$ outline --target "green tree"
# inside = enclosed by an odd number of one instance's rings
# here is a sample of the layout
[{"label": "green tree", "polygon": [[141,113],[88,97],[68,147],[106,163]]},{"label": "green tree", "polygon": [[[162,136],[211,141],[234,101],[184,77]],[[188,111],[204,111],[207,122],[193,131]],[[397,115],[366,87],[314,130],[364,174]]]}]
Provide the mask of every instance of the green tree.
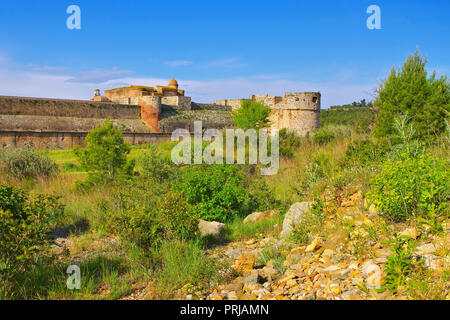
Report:
[{"label": "green tree", "polygon": [[86,148],[75,147],[74,151],[84,168],[89,171],[91,175],[98,176],[112,180],[119,174],[131,174],[134,167],[134,161],[127,161],[127,156],[131,150],[130,145],[123,139],[121,130],[115,129],[111,120],[106,120],[103,125],[92,129],[86,138]]},{"label": "green tree", "polygon": [[269,117],[271,109],[267,106],[263,104],[265,103],[249,100],[243,100],[241,107],[233,112],[232,118],[238,128],[248,129],[251,128],[255,129],[262,128],[269,123]]},{"label": "green tree", "polygon": [[427,61],[417,50],[414,54],[409,56],[404,63],[403,67],[397,71],[393,68],[389,76],[380,86],[375,104],[380,109],[375,128],[375,134],[380,137],[390,135],[394,132],[394,116],[401,114],[408,114],[417,129],[417,135],[426,139],[440,133],[444,132],[445,128],[446,111],[450,111],[450,85],[446,75],[436,79],[435,71],[429,78],[425,68]]}]

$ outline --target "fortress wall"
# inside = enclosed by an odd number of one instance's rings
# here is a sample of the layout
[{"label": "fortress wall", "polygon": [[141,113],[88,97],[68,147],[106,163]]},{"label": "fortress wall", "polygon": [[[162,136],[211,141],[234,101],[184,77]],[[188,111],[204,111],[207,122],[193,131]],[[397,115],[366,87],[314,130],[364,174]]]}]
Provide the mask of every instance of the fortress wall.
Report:
[{"label": "fortress wall", "polygon": [[[84,142],[88,132],[83,133],[79,132],[27,132],[23,131],[13,132],[8,132],[0,131],[0,147],[17,148],[53,149],[58,148],[65,149],[69,149],[77,145],[80,146],[84,146]],[[155,133],[123,133],[123,139],[133,145],[138,145],[163,141],[170,141],[172,135]]]},{"label": "fortress wall", "polygon": [[0,96],[0,114],[9,115],[24,115],[65,117],[115,119],[140,119],[140,106],[136,105],[125,105],[101,102],[95,102],[79,100],[69,100],[49,99],[31,98],[9,97]]},{"label": "fortress wall", "polygon": [[183,110],[191,110],[191,99],[190,97],[182,96],[166,96],[161,98],[161,102],[163,105],[167,105],[182,109]]},{"label": "fortress wall", "polygon": [[239,108],[240,108],[242,103],[245,99],[224,99],[220,100],[217,100],[216,103],[218,105],[231,107],[233,111]]},{"label": "fortress wall", "polygon": [[314,111],[293,109],[272,109],[271,113],[269,118],[272,123],[272,127],[279,129],[287,128],[286,129],[294,130],[297,134],[302,135],[306,134],[307,132],[311,130],[319,127],[319,113]]}]

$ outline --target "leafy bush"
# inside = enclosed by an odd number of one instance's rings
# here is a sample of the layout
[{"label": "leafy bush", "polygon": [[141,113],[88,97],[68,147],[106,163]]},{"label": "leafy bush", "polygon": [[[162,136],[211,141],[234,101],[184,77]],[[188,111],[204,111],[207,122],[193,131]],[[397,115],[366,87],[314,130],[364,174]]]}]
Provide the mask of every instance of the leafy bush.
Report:
[{"label": "leafy bush", "polygon": [[185,196],[187,201],[192,205],[192,212],[195,217],[206,220],[212,221],[212,220],[224,222],[233,216],[241,212],[242,207],[247,197],[247,191],[244,187],[244,178],[238,167],[233,165],[203,165],[201,166],[194,166],[186,167],[182,177],[182,181],[178,187],[182,191]]},{"label": "leafy bush", "polygon": [[431,138],[445,131],[446,125],[446,115],[450,110],[450,84],[445,75],[437,79],[434,72],[429,78],[425,67],[427,62],[416,50],[415,54],[409,56],[404,63],[402,68],[397,72],[394,67],[389,76],[381,85],[378,91],[378,96],[374,105],[380,109],[377,119],[375,129],[375,134],[381,137],[388,136],[394,132],[394,117],[399,114],[403,114],[408,113],[417,128],[417,133],[420,138]]},{"label": "leafy bush", "polygon": [[348,146],[346,151],[345,156],[341,162],[342,166],[353,165],[357,164],[362,165],[368,165],[377,163],[381,161],[386,155],[389,152],[390,148],[386,140],[374,141],[370,139],[364,139],[352,143]]},{"label": "leafy bush", "polygon": [[445,160],[433,158],[431,154],[425,154],[414,158],[405,158],[401,160],[388,160],[382,166],[381,172],[371,181],[372,189],[369,194],[369,198],[373,200],[377,208],[389,218],[395,221],[402,221],[411,216],[431,219],[430,222],[434,222],[437,217],[448,210],[448,198],[450,194],[449,175],[449,163]]},{"label": "leafy bush", "polygon": [[273,192],[265,180],[260,176],[256,176],[251,179],[248,183],[248,197],[245,208],[250,212],[272,210],[279,209],[283,210],[284,208],[279,200],[276,199]]},{"label": "leafy bush", "polygon": [[383,287],[389,289],[391,292],[396,293],[398,288],[406,284],[408,276],[416,269],[420,267],[420,263],[414,260],[413,255],[414,251],[413,242],[411,239],[405,238],[394,234],[394,239],[387,242],[392,244],[390,249],[393,254],[388,256],[385,270],[385,274]]},{"label": "leafy bush", "polygon": [[99,178],[113,180],[117,175],[121,174],[130,175],[134,167],[134,161],[127,161],[127,156],[130,151],[130,145],[123,140],[122,132],[114,128],[112,121],[106,120],[103,125],[92,129],[86,138],[86,148],[75,147],[74,151],[83,167],[88,171],[91,180],[95,180]]},{"label": "leafy bush", "polygon": [[6,149],[1,151],[0,156],[0,169],[13,177],[20,179],[26,178],[47,177],[57,172],[58,168],[55,162],[49,158],[34,151],[23,149]]},{"label": "leafy bush", "polygon": [[232,117],[236,127],[245,129],[254,128],[252,129],[262,128],[267,125],[269,121],[268,118],[271,111],[270,107],[266,106],[261,102],[254,101],[250,100],[243,100],[241,107],[234,111]]},{"label": "leafy bush", "polygon": [[146,195],[150,189],[141,190],[131,187],[126,190],[120,190],[116,195],[116,199],[112,208],[106,207],[105,211],[109,212],[106,220],[108,229],[123,238],[144,248],[159,247],[164,240],[178,239],[185,240],[190,239],[194,237],[198,227],[198,220],[192,217],[191,212],[191,208],[182,195],[178,193],[168,192],[159,198],[155,195],[151,196]]},{"label": "leafy bush", "polygon": [[279,149],[280,155],[287,157],[292,157],[293,155],[294,150],[297,149],[300,145],[301,140],[300,139],[293,131],[288,131],[287,129],[283,129],[279,131],[279,140],[280,138]]},{"label": "leafy bush", "polygon": [[391,159],[413,158],[425,153],[425,143],[418,139],[416,132],[415,124],[410,122],[411,118],[407,114],[394,118],[394,127],[395,133],[390,137],[392,142],[396,143],[393,147],[389,155]]},{"label": "leafy bush", "polygon": [[334,139],[335,138],[334,134],[330,131],[326,130],[320,130],[314,135],[313,140],[313,142],[320,145],[328,143]]},{"label": "leafy bush", "polygon": [[36,259],[41,251],[44,250],[50,239],[49,234],[53,227],[55,227],[63,212],[63,206],[59,204],[57,197],[51,196],[38,195],[31,197],[25,191],[11,187],[3,184],[0,188],[0,275],[7,278],[13,276],[16,272],[21,272],[28,268]]},{"label": "leafy bush", "polygon": [[163,156],[159,149],[154,145],[149,146],[150,150],[143,153],[139,155],[137,159],[137,163],[141,170],[143,176],[152,180],[159,183],[170,181],[174,178],[176,167],[173,163],[170,158]]}]

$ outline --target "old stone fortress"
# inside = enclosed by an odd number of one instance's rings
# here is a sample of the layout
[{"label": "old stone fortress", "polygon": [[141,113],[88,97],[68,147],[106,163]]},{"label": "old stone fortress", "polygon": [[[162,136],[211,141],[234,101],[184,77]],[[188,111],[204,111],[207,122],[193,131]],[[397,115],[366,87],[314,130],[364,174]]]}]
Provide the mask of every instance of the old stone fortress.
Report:
[{"label": "old stone fortress", "polygon": [[[192,102],[191,98],[185,95],[185,91],[180,89],[177,80],[171,79],[167,86],[156,85],[156,87],[132,86],[106,90],[103,97],[97,88],[91,100],[69,100],[0,96],[0,147],[68,148],[78,145],[83,145],[86,136],[92,128],[102,124],[105,119],[112,119],[115,126],[122,129],[124,139],[132,144],[142,144],[162,140],[169,140],[173,131],[179,128],[187,129],[192,132],[194,121],[202,121],[203,129],[232,127],[231,112],[241,106],[243,99],[218,100],[209,104]],[[320,101],[321,95],[317,92],[285,93],[284,97],[265,95],[251,95],[249,99],[262,102],[271,108],[270,120],[272,128],[293,130],[301,135],[319,126]]]}]

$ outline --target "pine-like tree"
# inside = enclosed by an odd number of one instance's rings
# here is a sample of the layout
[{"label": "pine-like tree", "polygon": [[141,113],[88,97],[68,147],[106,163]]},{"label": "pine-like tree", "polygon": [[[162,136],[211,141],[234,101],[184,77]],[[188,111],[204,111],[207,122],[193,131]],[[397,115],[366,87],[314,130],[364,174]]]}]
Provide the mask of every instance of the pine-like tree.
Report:
[{"label": "pine-like tree", "polygon": [[397,71],[393,68],[389,76],[381,85],[378,91],[378,96],[375,102],[375,106],[379,108],[379,112],[375,128],[375,134],[378,136],[386,136],[393,133],[393,125],[395,116],[401,114],[408,114],[417,129],[417,134],[422,138],[429,139],[445,131],[446,124],[445,120],[450,109],[450,85],[446,75],[436,79],[435,71],[429,78],[425,67],[427,60],[417,51],[408,57],[404,63],[403,67]]}]

